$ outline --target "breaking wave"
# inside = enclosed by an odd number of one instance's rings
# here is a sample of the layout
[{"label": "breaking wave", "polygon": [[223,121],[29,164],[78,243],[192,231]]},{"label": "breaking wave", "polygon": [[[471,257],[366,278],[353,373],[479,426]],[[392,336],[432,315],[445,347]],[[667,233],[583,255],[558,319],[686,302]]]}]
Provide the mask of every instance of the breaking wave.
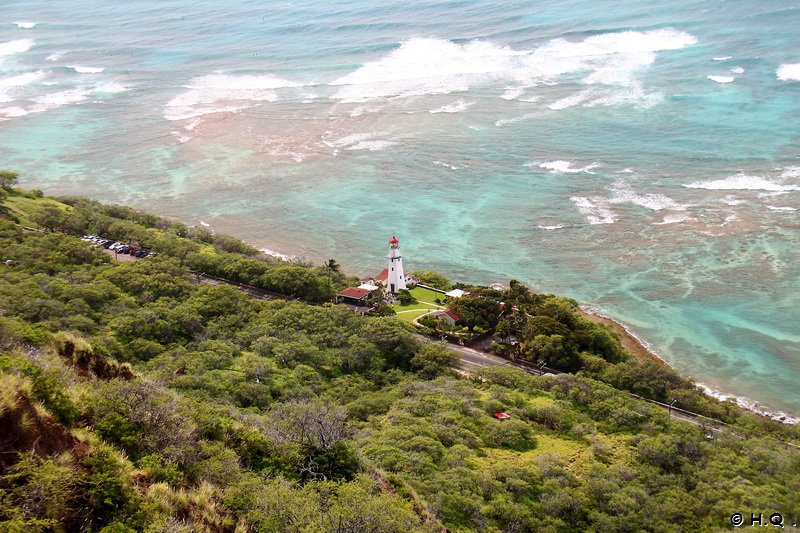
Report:
[{"label": "breaking wave", "polygon": [[106,69],[101,67],[92,67],[72,65],[67,66],[75,71],[75,72],[83,74],[92,74],[101,73]]},{"label": "breaking wave", "polygon": [[707,79],[722,84],[732,83],[735,79],[735,77],[731,76],[709,75],[708,74]]},{"label": "breaking wave", "polygon": [[716,190],[749,190],[779,192],[784,192],[800,190],[800,186],[791,184],[783,184],[771,181],[762,177],[743,174],[739,174],[722,179],[704,182],[700,181],[684,185],[685,188]]},{"label": "breaking wave", "polygon": [[234,112],[249,108],[264,102],[272,102],[278,99],[277,89],[302,86],[300,84],[287,80],[267,75],[231,75],[218,73],[195,78],[184,88],[188,90],[176,96],[165,105],[164,117],[170,120],[182,120],[220,112]]},{"label": "breaking wave", "polygon": [[776,74],[778,80],[783,81],[800,81],[800,63],[796,63],[792,64],[783,64],[777,69]]},{"label": "breaking wave", "polygon": [[556,160],[540,163],[538,167],[549,170],[555,173],[579,173],[583,172],[591,174],[593,173],[590,171],[600,166],[597,162],[578,168],[573,168],[570,161]]},{"label": "breaking wave", "polygon": [[540,47],[532,50],[517,50],[489,42],[477,40],[462,44],[435,38],[413,38],[401,43],[400,47],[381,58],[365,64],[357,70],[335,80],[329,84],[339,88],[333,97],[345,101],[358,102],[374,98],[386,98],[464,92],[474,87],[501,84],[514,87],[503,94],[507,100],[523,94],[525,88],[554,83],[564,76],[573,79],[578,76],[585,85],[634,87],[637,83],[636,70],[655,61],[656,52],[679,49],[698,42],[691,34],[670,29],[661,29],[644,32],[631,31],[595,35],[578,42],[560,38],[552,40]]}]

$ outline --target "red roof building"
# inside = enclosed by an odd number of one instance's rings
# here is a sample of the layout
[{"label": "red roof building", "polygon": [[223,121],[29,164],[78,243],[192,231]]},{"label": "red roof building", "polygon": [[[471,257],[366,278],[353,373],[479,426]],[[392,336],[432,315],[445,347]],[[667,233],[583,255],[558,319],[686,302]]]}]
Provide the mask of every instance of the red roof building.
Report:
[{"label": "red roof building", "polygon": [[378,275],[373,278],[375,282],[378,282],[385,285],[386,282],[388,278],[388,268],[384,268]]},{"label": "red roof building", "polygon": [[460,316],[451,309],[446,309],[437,313],[437,318],[442,321],[445,322],[451,326],[453,326],[458,322],[462,320]]},{"label": "red roof building", "polygon": [[358,305],[362,304],[368,298],[371,293],[371,290],[354,287],[349,287],[340,292],[337,296],[337,300]]},{"label": "red roof building", "polygon": [[458,322],[462,320],[462,318],[456,313],[452,310],[448,308],[448,309],[444,310],[443,314],[447,316],[453,320],[454,322]]},{"label": "red roof building", "polygon": [[507,413],[503,412],[498,412],[493,415],[496,419],[501,420],[506,420],[512,418]]}]

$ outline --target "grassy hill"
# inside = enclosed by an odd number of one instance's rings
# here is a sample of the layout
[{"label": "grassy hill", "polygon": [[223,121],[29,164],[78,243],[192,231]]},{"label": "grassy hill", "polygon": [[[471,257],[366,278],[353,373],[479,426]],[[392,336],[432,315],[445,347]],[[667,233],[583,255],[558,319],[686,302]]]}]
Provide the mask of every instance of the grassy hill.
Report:
[{"label": "grassy hill", "polygon": [[[0,266],[0,529],[6,531],[683,531],[714,531],[729,527],[731,513],[781,513],[787,525],[800,520],[800,457],[797,431],[704,397],[671,375],[625,359],[613,364],[587,352],[581,374],[536,377],[502,366],[465,376],[454,373],[452,351],[418,342],[411,327],[394,317],[360,317],[337,305],[257,300],[231,286],[200,283],[190,270],[209,272],[320,303],[353,280],[329,267],[281,262],[264,257],[241,241],[124,208],[76,198],[57,201],[10,189],[0,216],[0,258],[14,263]],[[655,390],[666,383],[735,424],[735,429],[719,432],[669,419],[665,412],[593,378]],[[122,263],[75,237],[85,232],[123,238],[160,252],[158,256]],[[564,310],[554,299],[533,297],[543,313]],[[512,415],[508,421],[493,418],[498,410]]]}]

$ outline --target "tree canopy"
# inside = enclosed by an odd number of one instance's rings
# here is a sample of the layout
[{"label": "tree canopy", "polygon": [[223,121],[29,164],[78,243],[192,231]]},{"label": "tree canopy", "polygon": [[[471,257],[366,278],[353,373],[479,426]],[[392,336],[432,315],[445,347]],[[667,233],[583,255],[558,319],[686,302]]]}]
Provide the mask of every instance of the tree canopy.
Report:
[{"label": "tree canopy", "polygon": [[[29,231],[7,217],[0,218],[0,250],[15,262],[0,267],[0,529],[10,531],[508,531],[716,531],[729,527],[732,512],[745,510],[781,512],[787,523],[800,515],[799,431],[707,397],[667,367],[625,360],[615,338],[605,328],[584,321],[571,300],[511,287],[510,292],[476,288],[470,308],[496,310],[501,299],[519,310],[497,318],[520,340],[523,357],[581,369],[578,375],[533,376],[510,366],[470,368],[468,375],[457,372],[458,354],[440,343],[422,343],[412,327],[393,317],[362,317],[336,305],[255,298],[231,284],[204,282],[191,272],[201,263],[238,281],[280,287],[312,302],[349,278],[329,265],[303,265],[266,259],[228,242],[216,248],[214,237],[148,214],[80,199],[68,199],[71,210],[96,232],[101,226],[160,247],[158,256],[123,263],[65,231]],[[636,399],[608,383],[646,396],[675,399],[735,424],[730,427],[702,427],[669,418],[664,410]]]}]

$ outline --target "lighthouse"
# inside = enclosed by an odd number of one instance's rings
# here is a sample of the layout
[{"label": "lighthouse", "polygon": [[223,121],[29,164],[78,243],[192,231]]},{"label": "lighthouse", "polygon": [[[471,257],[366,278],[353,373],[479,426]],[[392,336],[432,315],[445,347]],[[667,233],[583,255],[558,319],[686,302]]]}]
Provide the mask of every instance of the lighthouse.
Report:
[{"label": "lighthouse", "polygon": [[399,291],[407,288],[399,246],[399,241],[395,235],[389,241],[388,265],[387,274],[387,286],[391,294],[395,294]]}]

